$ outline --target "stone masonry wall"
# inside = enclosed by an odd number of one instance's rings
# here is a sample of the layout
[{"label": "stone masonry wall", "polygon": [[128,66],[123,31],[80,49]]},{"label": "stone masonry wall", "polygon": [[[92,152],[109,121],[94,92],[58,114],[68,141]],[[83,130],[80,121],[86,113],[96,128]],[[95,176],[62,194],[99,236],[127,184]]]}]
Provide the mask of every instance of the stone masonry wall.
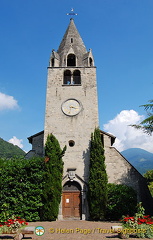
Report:
[{"label": "stone masonry wall", "polygon": [[[91,134],[98,125],[98,108],[97,97],[96,74],[96,68],[81,68],[73,67],[68,69],[72,71],[76,70],[80,70],[81,74],[81,85],[63,85],[63,73],[65,68],[48,68],[48,79],[46,107],[45,132],[44,141],[46,141],[46,138],[49,133],[53,133],[59,141],[62,148],[67,144],[67,150],[63,159],[64,161],[64,175],[68,174],[67,173],[67,168],[76,168],[76,174],[81,177],[84,181],[88,181],[89,154],[89,145],[91,137]],[[71,117],[64,114],[61,109],[62,103],[69,98],[74,98],[78,100],[82,103],[82,110],[78,115]],[[74,147],[70,147],[68,143],[72,139],[75,143]]]},{"label": "stone masonry wall", "polygon": [[113,147],[109,147],[108,143],[110,142],[110,138],[108,136],[104,136],[105,142],[104,140],[105,146],[105,157],[106,169],[108,176],[108,182],[111,183],[120,184],[124,184],[131,187],[137,192],[137,196],[138,202],[142,201],[148,215],[149,214],[153,214],[153,200],[151,196],[145,180],[141,174],[121,155],[121,153],[117,151],[117,149]]},{"label": "stone masonry wall", "polygon": [[34,137],[32,141],[32,150],[34,150],[36,155],[41,156],[43,156],[43,152],[44,146],[43,147],[44,139],[44,133],[41,133],[43,134]]}]

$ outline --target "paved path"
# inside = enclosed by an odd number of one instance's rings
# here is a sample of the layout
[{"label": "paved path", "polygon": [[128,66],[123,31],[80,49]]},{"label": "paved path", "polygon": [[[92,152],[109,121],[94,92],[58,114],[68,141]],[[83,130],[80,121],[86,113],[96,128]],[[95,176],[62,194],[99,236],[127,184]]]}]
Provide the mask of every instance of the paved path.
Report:
[{"label": "paved path", "polygon": [[[116,233],[111,234],[111,226],[121,225],[119,223],[111,222],[97,222],[76,220],[74,221],[64,221],[44,222],[30,222],[28,226],[41,226],[45,228],[45,232],[42,236],[38,236],[34,234],[32,235],[27,234],[24,239],[39,240],[91,240],[118,240],[120,239]],[[7,238],[1,235],[0,239],[10,239],[12,238]],[[139,238],[129,238],[130,240],[134,239],[136,240]]]},{"label": "paved path", "polygon": [[[40,236],[32,236],[32,240],[83,240],[104,240],[102,239],[109,240],[116,240],[120,239],[116,233],[111,234],[111,226],[121,225],[118,223],[112,222],[97,222],[76,220],[74,221],[65,221],[45,222],[40,222],[30,223],[29,226],[41,226],[45,228],[45,232],[44,235]],[[136,238],[131,238],[129,239],[134,239],[136,240]],[[107,230],[107,233],[103,233],[106,232]]]}]

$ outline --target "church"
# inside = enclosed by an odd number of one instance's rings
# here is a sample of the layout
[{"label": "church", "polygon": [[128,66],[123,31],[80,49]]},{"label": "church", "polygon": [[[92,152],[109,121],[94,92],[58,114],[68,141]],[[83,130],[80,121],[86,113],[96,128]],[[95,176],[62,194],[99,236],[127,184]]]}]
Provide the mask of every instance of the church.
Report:
[{"label": "church", "polygon": [[[62,149],[66,145],[67,149],[63,159],[64,163],[63,180],[62,184],[63,188],[58,218],[61,220],[66,218],[87,220],[89,217],[87,196],[89,172],[90,154],[89,148],[90,148],[91,133],[94,132],[95,127],[99,127],[97,90],[96,69],[92,50],[87,51],[84,43],[75,25],[72,17],[57,51],[53,50],[49,61],[47,85],[46,96],[46,102],[45,123],[44,130],[27,138],[32,145],[32,150],[27,153],[26,158],[34,156],[43,156],[44,152],[44,147],[48,134],[52,133],[58,140]],[[109,183],[124,184],[132,187],[137,193],[138,202],[141,201],[148,212],[152,212],[152,200],[144,178],[121,154],[113,145],[115,141],[115,137],[108,133],[101,131],[101,137],[105,152],[105,157],[106,169]]]}]

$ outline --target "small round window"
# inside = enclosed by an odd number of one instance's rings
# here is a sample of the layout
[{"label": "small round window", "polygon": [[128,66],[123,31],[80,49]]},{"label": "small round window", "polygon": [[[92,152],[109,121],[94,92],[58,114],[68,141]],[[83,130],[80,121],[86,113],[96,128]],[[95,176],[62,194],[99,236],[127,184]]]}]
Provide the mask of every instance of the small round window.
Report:
[{"label": "small round window", "polygon": [[69,141],[69,146],[72,147],[75,145],[75,142],[72,140]]}]

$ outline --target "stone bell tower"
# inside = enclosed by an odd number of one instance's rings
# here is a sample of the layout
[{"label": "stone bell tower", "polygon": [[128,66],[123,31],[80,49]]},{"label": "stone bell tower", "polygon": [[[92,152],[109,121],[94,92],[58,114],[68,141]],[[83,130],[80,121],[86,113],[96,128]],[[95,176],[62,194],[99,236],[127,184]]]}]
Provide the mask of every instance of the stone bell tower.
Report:
[{"label": "stone bell tower", "polygon": [[[64,164],[63,179],[62,183],[63,189],[59,211],[58,219],[68,218],[73,219],[88,219],[89,215],[88,211],[87,192],[87,186],[89,175],[89,169],[90,155],[89,151],[91,134],[98,125],[98,108],[97,97],[96,74],[96,69],[93,58],[92,51],[87,52],[86,48],[79,33],[74,23],[73,19],[70,19],[70,23],[67,29],[57,52],[53,49],[50,59],[48,70],[48,77],[46,101],[45,130],[29,137],[28,140],[32,145],[32,149],[26,154],[26,158],[30,158],[34,156],[44,156],[44,147],[46,140],[48,134],[53,133],[58,140],[62,149],[66,144],[67,150],[63,158]],[[112,146],[115,140],[114,136],[108,133],[101,131],[102,142],[105,150],[105,157],[106,169],[109,183],[122,184],[132,187],[137,193],[137,199],[142,202],[149,215],[153,214],[153,207],[152,198],[150,194],[146,183],[143,177],[122,155],[117,149]]]},{"label": "stone bell tower", "polygon": [[[96,74],[96,69],[93,58],[92,51],[87,52],[86,48],[74,23],[72,18],[57,52],[53,49],[50,59],[48,70],[48,77],[46,101],[45,130],[28,137],[29,142],[32,144],[32,149],[26,154],[25,158],[30,158],[34,156],[44,156],[44,147],[46,140],[48,134],[52,133],[58,140],[62,149],[66,144],[67,150],[63,158],[64,164],[63,179],[62,183],[63,189],[59,211],[58,219],[68,218],[73,219],[88,219],[89,215],[88,211],[87,192],[87,186],[89,175],[89,169],[90,155],[89,151],[91,134],[98,125],[98,110],[97,97]],[[147,214],[153,215],[153,207],[152,198],[150,194],[146,183],[143,177],[122,155],[117,149],[112,146],[115,140],[114,136],[108,133],[101,131],[102,142],[105,150],[105,157],[106,169],[109,183],[122,184],[132,187],[137,193],[137,200],[143,202]]]},{"label": "stone bell tower", "polygon": [[91,134],[98,125],[98,108],[97,97],[96,74],[96,69],[91,49],[88,53],[82,39],[74,23],[74,19],[70,19],[70,23],[68,27],[57,51],[53,50],[50,59],[48,70],[48,76],[46,100],[45,128],[44,131],[44,144],[48,134],[53,133],[58,140],[61,147],[67,146],[67,150],[63,159],[64,163],[63,186],[63,197],[60,208],[59,217],[68,217],[81,218],[83,219],[87,217],[86,200],[86,184],[88,180],[89,166],[89,147]]}]

